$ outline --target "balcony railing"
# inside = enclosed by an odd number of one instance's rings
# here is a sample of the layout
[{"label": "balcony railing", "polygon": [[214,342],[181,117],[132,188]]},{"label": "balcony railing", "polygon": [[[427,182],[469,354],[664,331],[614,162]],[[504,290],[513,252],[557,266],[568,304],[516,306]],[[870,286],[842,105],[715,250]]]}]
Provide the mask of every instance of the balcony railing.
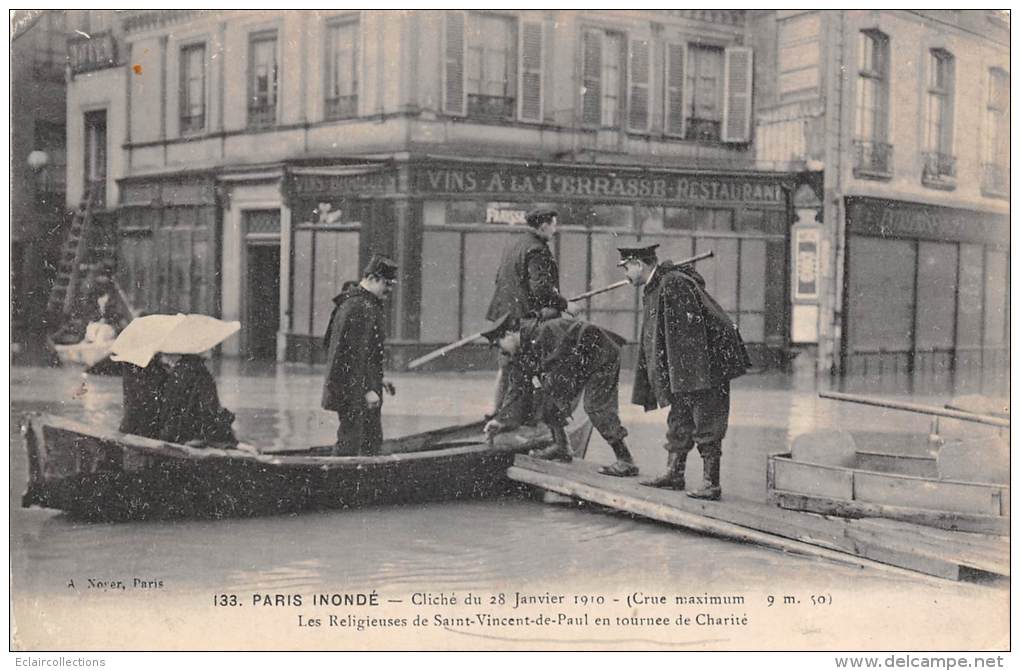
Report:
[{"label": "balcony railing", "polygon": [[721,136],[721,122],[718,120],[695,118],[686,118],[686,126],[685,139],[692,141],[718,141]]},{"label": "balcony railing", "polygon": [[514,115],[516,99],[512,97],[484,95],[478,94],[467,94],[467,113],[470,118],[485,120],[512,120]]},{"label": "balcony railing", "polygon": [[1010,193],[1010,180],[1009,167],[1003,165],[992,163],[985,163],[982,167],[983,176],[982,183],[982,191],[987,195],[1002,197],[1009,197]]},{"label": "balcony railing", "polygon": [[954,188],[956,181],[956,157],[936,152],[926,152],[921,155],[923,160],[922,177],[922,183],[928,186],[936,188]]},{"label": "balcony railing", "polygon": [[884,142],[856,139],[854,143],[854,167],[853,172],[855,177],[874,179],[889,179],[892,175],[892,166],[893,146]]},{"label": "balcony railing", "polygon": [[181,117],[180,122],[180,129],[182,133],[191,133],[201,131],[205,128],[205,116],[204,112],[199,114],[187,116],[187,115]]},{"label": "balcony railing", "polygon": [[276,113],[275,104],[266,102],[255,103],[248,106],[248,126],[251,128],[263,128],[275,125],[276,121]]},{"label": "balcony railing", "polygon": [[358,96],[356,95],[341,96],[325,99],[325,117],[332,120],[352,118],[357,116]]}]

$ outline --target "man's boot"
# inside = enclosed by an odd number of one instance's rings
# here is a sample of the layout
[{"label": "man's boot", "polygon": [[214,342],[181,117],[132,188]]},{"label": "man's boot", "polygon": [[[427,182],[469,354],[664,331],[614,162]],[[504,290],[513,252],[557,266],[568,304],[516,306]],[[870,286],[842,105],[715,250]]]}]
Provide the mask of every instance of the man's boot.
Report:
[{"label": "man's boot", "polygon": [[552,435],[554,440],[554,444],[546,448],[538,450],[532,450],[528,455],[539,459],[557,461],[565,463],[570,463],[573,457],[567,442],[566,434],[563,427],[550,427]]},{"label": "man's boot", "polygon": [[704,481],[703,489],[687,492],[687,495],[692,498],[718,501],[721,497],[720,474],[720,463],[721,455],[717,454],[703,457]]},{"label": "man's boot", "polygon": [[627,477],[636,476],[639,471],[623,439],[620,439],[609,443],[616,457],[616,462],[611,465],[600,468],[599,472],[606,475],[621,477]]},{"label": "man's boot", "polygon": [[678,490],[676,491],[685,490],[685,478],[686,454],[670,451],[668,454],[666,473],[650,481],[641,481],[640,484],[651,487]]}]

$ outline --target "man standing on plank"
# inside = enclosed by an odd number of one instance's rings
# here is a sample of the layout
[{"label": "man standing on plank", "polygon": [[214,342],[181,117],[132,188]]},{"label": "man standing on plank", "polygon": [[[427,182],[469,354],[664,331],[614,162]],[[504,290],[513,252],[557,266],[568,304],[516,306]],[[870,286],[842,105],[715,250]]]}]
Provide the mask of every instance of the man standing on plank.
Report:
[{"label": "man standing on plank", "polygon": [[628,280],[636,286],[643,286],[643,317],[638,361],[632,401],[649,411],[669,405],[667,421],[667,473],[642,485],[684,491],[686,457],[695,444],[705,464],[703,489],[687,492],[691,498],[718,500],[721,496],[720,473],[722,441],[727,431],[730,405],[730,380],[746,373],[751,363],[736,326],[721,307],[705,290],[705,281],[690,265],[676,266],[669,261],[658,262],[656,246],[619,249],[622,266]]}]

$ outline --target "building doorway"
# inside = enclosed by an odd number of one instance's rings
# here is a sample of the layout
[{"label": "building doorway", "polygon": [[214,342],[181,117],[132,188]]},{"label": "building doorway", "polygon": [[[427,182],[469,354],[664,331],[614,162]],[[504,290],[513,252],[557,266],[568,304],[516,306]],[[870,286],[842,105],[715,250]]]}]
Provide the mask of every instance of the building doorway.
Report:
[{"label": "building doorway", "polygon": [[246,289],[244,319],[242,324],[245,347],[244,356],[251,360],[276,360],[277,334],[279,330],[280,296],[280,245],[276,243],[255,243],[249,242],[246,246]]}]

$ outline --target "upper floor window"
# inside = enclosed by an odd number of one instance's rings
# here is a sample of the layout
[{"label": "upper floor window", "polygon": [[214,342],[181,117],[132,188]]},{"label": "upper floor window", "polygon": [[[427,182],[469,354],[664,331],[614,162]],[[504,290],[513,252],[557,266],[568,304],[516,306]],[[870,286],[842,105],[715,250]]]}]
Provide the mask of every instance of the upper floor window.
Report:
[{"label": "upper floor window", "polygon": [[888,94],[889,40],[884,34],[877,31],[868,30],[858,33],[858,73],[855,104],[855,175],[887,177],[891,172],[892,147],[887,143],[888,122]]},{"label": "upper floor window", "polygon": [[528,21],[494,13],[451,10],[444,14],[443,47],[443,112],[488,121],[519,119],[525,121],[541,121],[543,113],[543,27],[541,21]]},{"label": "upper floor window", "polygon": [[684,108],[686,130],[685,139],[715,141],[720,140],[723,106],[723,73],[724,49],[699,45],[689,45],[687,50],[688,58],[686,81],[687,98]]},{"label": "upper floor window", "polygon": [[97,205],[102,206],[105,202],[105,187],[107,176],[107,110],[89,111],[84,114],[84,175],[86,192],[95,187],[93,196]]},{"label": "upper floor window", "polygon": [[993,68],[989,71],[989,83],[985,111],[983,161],[983,189],[994,195],[1009,196],[1010,134],[1009,102],[1010,104],[1009,73],[1001,69]]},{"label": "upper floor window", "polygon": [[182,47],[180,54],[180,129],[181,133],[200,131],[205,128],[206,112],[205,93],[206,89],[205,80],[205,44],[194,44]]},{"label": "upper floor window", "polygon": [[359,52],[358,47],[359,23],[356,18],[333,23],[327,25],[326,44],[326,76],[325,113],[326,119],[339,119],[355,117],[358,113],[358,74]]},{"label": "upper floor window", "polygon": [[621,107],[620,103],[623,93],[623,85],[622,64],[624,60],[624,39],[622,34],[616,32],[592,29],[587,29],[583,33],[582,96],[582,120],[584,124],[612,128],[620,127]]},{"label": "upper floor window", "polygon": [[465,79],[468,115],[472,117],[506,119],[513,118],[516,107],[517,59],[517,38],[515,21],[508,17],[487,14],[469,13],[467,17],[467,53]]},{"label": "upper floor window", "polygon": [[922,175],[923,182],[940,181],[955,176],[955,159],[952,154],[953,130],[954,59],[950,53],[935,48],[929,52],[928,63],[928,81],[925,97],[924,165]]},{"label": "upper floor window", "polygon": [[275,31],[251,34],[249,45],[248,121],[249,126],[258,127],[276,124],[276,113],[278,86],[277,39]]}]

